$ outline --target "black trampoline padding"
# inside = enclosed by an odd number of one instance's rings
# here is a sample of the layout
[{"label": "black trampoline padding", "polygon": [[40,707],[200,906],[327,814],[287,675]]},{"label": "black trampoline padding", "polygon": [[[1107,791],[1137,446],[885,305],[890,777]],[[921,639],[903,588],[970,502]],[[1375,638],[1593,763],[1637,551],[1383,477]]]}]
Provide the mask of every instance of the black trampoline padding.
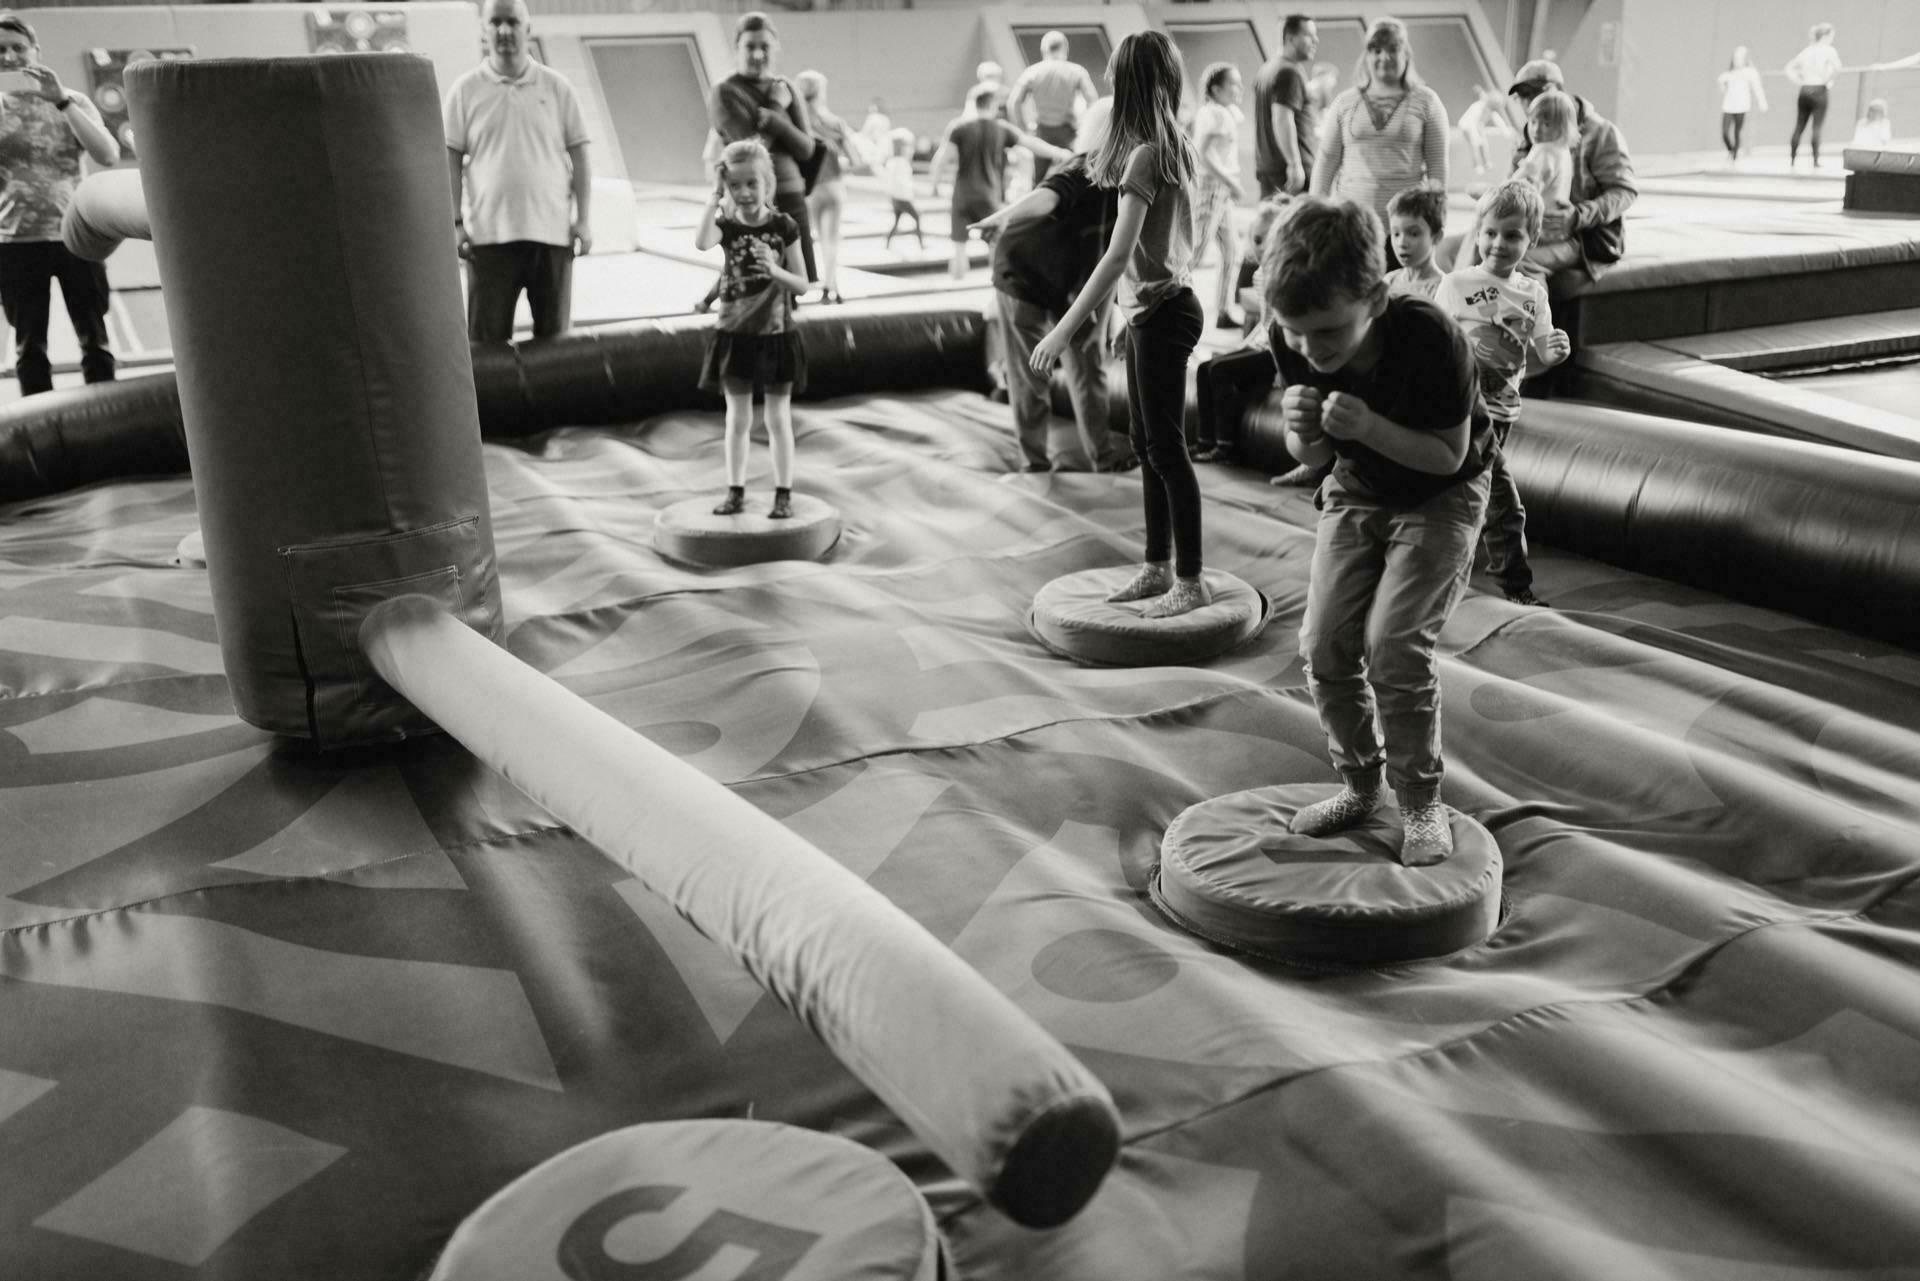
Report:
[{"label": "black trampoline padding", "polygon": [[12,502],[61,492],[100,481],[147,475],[173,475],[187,470],[188,456],[179,395],[174,376],[167,374],[46,392],[0,407],[0,502]]},{"label": "black trampoline padding", "polygon": [[725,568],[782,560],[815,560],[827,553],[839,539],[842,518],[835,506],[801,493],[792,497],[793,516],[775,520],[766,514],[771,501],[761,494],[753,494],[745,511],[733,516],[715,515],[713,498],[686,500],[661,511],[654,524],[653,542],[656,550],[673,560],[702,567]]},{"label": "black trampoline padding", "polygon": [[1401,828],[1397,810],[1385,804],[1365,825],[1316,839],[1291,833],[1287,826],[1298,809],[1333,794],[1326,784],[1288,784],[1234,792],[1191,806],[1174,819],[1163,837],[1160,865],[1149,889],[1154,902],[1174,923],[1212,941],[1268,959],[1319,966],[1376,966],[1447,955],[1484,942],[1498,923],[1502,891],[1502,859],[1492,835],[1476,821],[1450,809],[1455,853],[1443,863],[1414,869],[1398,863]]},{"label": "black trampoline padding", "polygon": [[724,1275],[800,1281],[930,1281],[939,1274],[941,1245],[930,1211],[910,1181],[887,1158],[851,1140],[781,1124],[746,1120],[697,1120],[637,1125],[598,1136],[542,1162],[489,1199],[458,1228],[432,1274],[432,1281],[538,1281],[722,1275],[709,1265],[722,1252],[752,1259],[750,1270]]},{"label": "black trampoline padding", "polygon": [[1133,578],[1135,566],[1080,571],[1054,579],[1036,592],[1029,618],[1029,630],[1049,650],[1087,665],[1127,667],[1189,665],[1211,660],[1252,639],[1265,625],[1272,609],[1265,595],[1234,575],[1216,570],[1205,571],[1203,577],[1212,595],[1212,604],[1182,615],[1156,619],[1143,617],[1153,600],[1113,603],[1105,599]]}]

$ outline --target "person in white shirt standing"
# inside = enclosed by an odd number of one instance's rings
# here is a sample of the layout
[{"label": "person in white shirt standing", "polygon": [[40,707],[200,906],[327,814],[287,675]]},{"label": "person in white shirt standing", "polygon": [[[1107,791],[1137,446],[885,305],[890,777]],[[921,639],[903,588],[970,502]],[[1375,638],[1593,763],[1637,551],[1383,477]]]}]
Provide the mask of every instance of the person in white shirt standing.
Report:
[{"label": "person in white shirt standing", "polygon": [[12,13],[0,13],[0,71],[22,77],[0,89],[0,306],[15,334],[15,369],[21,396],[53,390],[52,371],[47,345],[52,281],[57,280],[82,353],[82,373],[87,384],[113,380],[116,367],[106,322],[111,297],[104,263],[83,261],[65,248],[61,221],[82,175],[82,158],[107,167],[119,161],[119,146],[89,99],[66,88],[55,70],[41,62],[36,34],[26,21]]},{"label": "person in white shirt standing", "polygon": [[444,138],[448,148],[458,250],[469,263],[468,320],[472,341],[509,341],[519,293],[526,292],[537,339],[565,332],[570,326],[572,258],[591,249],[590,210],[591,179],[584,117],[573,89],[563,77],[532,59],[528,43],[531,26],[526,0],[486,0],[481,15],[487,59],[455,81],[443,105]]},{"label": "person in white shirt standing", "polygon": [[1728,69],[1718,75],[1722,98],[1722,141],[1732,161],[1738,162],[1746,114],[1756,105],[1763,112],[1769,110],[1758,68],[1751,63],[1747,47],[1743,45],[1734,48]]},{"label": "person in white shirt standing", "polygon": [[[1041,39],[1041,60],[1025,68],[1014,84],[1007,100],[1007,110],[1016,126],[1027,129],[1049,144],[1071,151],[1082,112],[1091,107],[1100,96],[1090,74],[1080,65],[1069,60],[1070,41],[1062,31],[1048,31]],[[1033,182],[1036,187],[1049,173],[1050,162],[1036,157]],[[1030,99],[1035,108],[1030,126],[1025,106]]]},{"label": "person in white shirt standing", "polygon": [[1239,180],[1239,126],[1242,116],[1239,105],[1243,93],[1242,76],[1231,63],[1217,62],[1208,66],[1201,77],[1202,99],[1193,125],[1193,138],[1199,169],[1194,215],[1194,241],[1197,257],[1204,254],[1210,243],[1218,243],[1222,262],[1215,295],[1215,326],[1238,330],[1243,323],[1228,310],[1239,253],[1232,207],[1245,196]]},{"label": "person in white shirt standing", "polygon": [[1787,78],[1799,87],[1796,108],[1796,120],[1790,140],[1790,164],[1797,163],[1797,154],[1803,134],[1811,123],[1810,146],[1813,166],[1820,167],[1820,140],[1828,105],[1830,85],[1842,69],[1842,59],[1833,46],[1835,30],[1831,23],[1820,23],[1811,28],[1811,42],[1784,67]]}]

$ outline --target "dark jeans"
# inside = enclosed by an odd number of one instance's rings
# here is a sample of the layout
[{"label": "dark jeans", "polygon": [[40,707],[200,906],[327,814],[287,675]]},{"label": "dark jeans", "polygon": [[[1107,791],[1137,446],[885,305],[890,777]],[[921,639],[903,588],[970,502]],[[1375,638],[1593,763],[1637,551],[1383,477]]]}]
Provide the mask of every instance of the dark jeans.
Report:
[{"label": "dark jeans", "polygon": [[544,338],[566,332],[571,322],[571,278],[573,259],[571,248],[530,241],[517,241],[472,246],[469,264],[468,324],[470,341],[505,342],[512,338],[515,306],[520,292],[525,291],[533,320],[534,338]]},{"label": "dark jeans", "polygon": [[1819,163],[1821,133],[1828,107],[1829,93],[1826,87],[1802,86],[1799,91],[1796,106],[1796,121],[1790,140],[1790,160],[1796,158],[1803,133],[1811,122],[1811,152],[1815,165]]},{"label": "dark jeans", "polygon": [[1721,136],[1723,145],[1731,157],[1738,158],[1746,113],[1734,113],[1728,112],[1722,114]]},{"label": "dark jeans", "polygon": [[1517,487],[1505,463],[1504,452],[1511,424],[1494,424],[1488,466],[1489,487],[1482,537],[1488,556],[1488,571],[1501,585],[1503,591],[1510,594],[1530,589],[1533,581],[1525,532],[1525,511]]},{"label": "dark jeans", "polygon": [[1299,645],[1334,766],[1355,790],[1372,790],[1384,774],[1405,808],[1437,800],[1444,771],[1441,738],[1441,691],[1434,651],[1441,630],[1465,586],[1486,501],[1486,474],[1455,484],[1412,509],[1390,507],[1347,491],[1336,476],[1324,484]]},{"label": "dark jeans", "polygon": [[1191,289],[1183,289],[1153,310],[1146,318],[1129,326],[1126,360],[1132,438],[1136,454],[1143,460],[1142,481],[1146,538],[1144,561],[1159,562],[1174,557],[1176,575],[1193,578],[1201,573],[1201,505],[1199,487],[1186,448],[1184,430],[1186,368],[1205,326],[1204,310]]},{"label": "dark jeans", "polygon": [[793,218],[798,226],[805,273],[809,282],[817,281],[819,277],[816,264],[810,217],[805,194],[797,191],[776,192],[773,202],[775,209]]},{"label": "dark jeans", "polygon": [[111,292],[104,265],[75,257],[59,240],[0,243],[0,304],[15,336],[15,369],[22,396],[51,391],[52,381],[47,345],[52,280],[59,279],[65,306],[82,350],[82,370],[86,383],[112,381],[117,363],[110,349],[106,318]]}]

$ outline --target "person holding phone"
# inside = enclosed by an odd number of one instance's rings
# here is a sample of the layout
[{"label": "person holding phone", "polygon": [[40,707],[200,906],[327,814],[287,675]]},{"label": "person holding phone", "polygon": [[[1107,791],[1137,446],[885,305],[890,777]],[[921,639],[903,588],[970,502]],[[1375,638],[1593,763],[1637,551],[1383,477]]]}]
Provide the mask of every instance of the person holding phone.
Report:
[{"label": "person holding phone", "polygon": [[87,383],[111,381],[116,373],[106,322],[110,291],[104,265],[81,260],[66,249],[62,236],[62,218],[81,177],[83,156],[104,167],[117,163],[121,150],[91,100],[66,88],[55,71],[40,62],[38,40],[31,26],[15,14],[0,13],[0,106],[0,305],[15,336],[15,368],[22,396],[52,390],[51,367],[47,349],[51,281],[57,279],[82,352],[82,373]]}]

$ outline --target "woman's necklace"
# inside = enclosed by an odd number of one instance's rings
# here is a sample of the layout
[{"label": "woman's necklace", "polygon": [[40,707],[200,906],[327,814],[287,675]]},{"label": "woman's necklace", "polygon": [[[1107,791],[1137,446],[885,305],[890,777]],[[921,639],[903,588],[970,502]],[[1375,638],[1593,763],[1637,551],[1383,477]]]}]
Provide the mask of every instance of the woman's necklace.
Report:
[{"label": "woman's necklace", "polygon": [[1376,134],[1385,131],[1407,96],[1404,89],[1386,100],[1377,98],[1368,90],[1363,90],[1361,95],[1367,109]]}]

